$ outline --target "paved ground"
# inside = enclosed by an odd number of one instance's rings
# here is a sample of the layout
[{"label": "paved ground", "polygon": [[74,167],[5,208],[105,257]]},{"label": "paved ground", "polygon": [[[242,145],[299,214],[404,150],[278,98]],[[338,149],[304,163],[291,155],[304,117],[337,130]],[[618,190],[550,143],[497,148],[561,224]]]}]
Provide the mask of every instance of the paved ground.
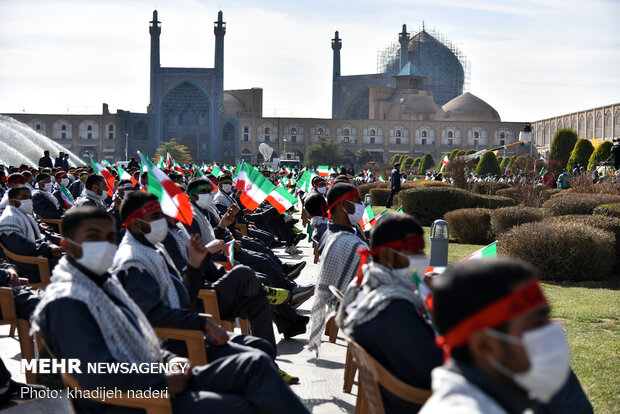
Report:
[{"label": "paved ground", "polygon": [[[277,361],[280,367],[289,373],[299,376],[301,380],[300,384],[293,385],[292,389],[300,396],[313,413],[354,413],[357,390],[357,381],[354,386],[351,394],[342,392],[344,366],[346,347],[344,340],[340,336],[335,344],[329,343],[326,336],[321,348],[320,359],[317,364],[314,354],[306,349],[308,335],[303,335],[287,340],[278,335],[276,330],[279,354]],[[72,413],[71,408],[66,397],[53,400],[40,400],[3,410],[6,414],[27,414]],[[20,351],[18,341],[8,337],[8,326],[0,326],[0,355],[16,380],[25,381],[24,375],[19,372]],[[284,261],[305,260],[308,264],[296,282],[303,285],[315,282],[320,265],[313,263],[313,248],[304,240],[298,245],[304,252],[299,256],[289,256],[284,254],[283,249],[277,249],[276,252]],[[302,313],[309,314],[312,304],[312,298],[299,308]]]}]

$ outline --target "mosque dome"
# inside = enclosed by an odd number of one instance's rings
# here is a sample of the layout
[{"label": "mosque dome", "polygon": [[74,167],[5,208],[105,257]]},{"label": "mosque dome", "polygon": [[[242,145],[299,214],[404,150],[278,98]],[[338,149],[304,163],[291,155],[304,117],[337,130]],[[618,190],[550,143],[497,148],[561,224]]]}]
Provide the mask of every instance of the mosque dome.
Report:
[{"label": "mosque dome", "polygon": [[468,92],[453,99],[444,105],[442,108],[444,112],[444,118],[457,121],[492,121],[501,122],[500,116],[496,110],[486,102],[472,94]]},{"label": "mosque dome", "polygon": [[224,114],[234,114],[239,113],[246,112],[245,106],[238,98],[233,95],[229,93],[225,92],[224,95]]},{"label": "mosque dome", "polygon": [[406,114],[434,114],[441,110],[440,109],[429,96],[419,96],[406,103],[403,112]]}]

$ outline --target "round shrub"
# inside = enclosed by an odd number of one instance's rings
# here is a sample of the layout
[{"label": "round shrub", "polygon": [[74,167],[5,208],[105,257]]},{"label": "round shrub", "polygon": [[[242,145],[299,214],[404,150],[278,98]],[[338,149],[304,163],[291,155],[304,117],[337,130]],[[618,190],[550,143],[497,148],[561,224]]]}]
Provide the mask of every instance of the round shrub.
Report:
[{"label": "round shrub", "polygon": [[365,195],[369,193],[371,188],[389,188],[390,183],[373,182],[375,183],[368,183],[360,185],[357,187],[361,197],[363,199]]},{"label": "round shrub", "polygon": [[559,162],[563,166],[567,165],[571,153],[578,139],[577,134],[575,131],[569,128],[562,128],[557,130],[553,137],[548,158]]},{"label": "round shrub", "polygon": [[597,207],[593,210],[593,214],[600,215],[615,217],[620,218],[620,203],[612,203],[610,204],[604,204]]},{"label": "round shrub", "polygon": [[502,172],[496,156],[492,151],[486,151],[478,163],[475,171],[476,175],[491,174],[497,176],[501,176]]},{"label": "round shrub", "polygon": [[509,184],[502,182],[487,182],[484,181],[480,182],[475,182],[471,190],[475,193],[480,194],[491,195],[495,195],[498,190],[503,189],[510,188]]},{"label": "round shrub", "polygon": [[541,207],[543,203],[555,194],[563,191],[559,189],[551,189],[542,185],[534,186],[527,185],[523,186],[517,186],[509,188],[497,190],[496,195],[504,197],[509,197],[515,200],[518,204],[529,207]]},{"label": "round shrub", "polygon": [[587,169],[590,170],[594,168],[597,164],[608,159],[610,155],[610,151],[613,146],[612,141],[604,141],[597,146],[592,153],[590,157],[588,162]]},{"label": "round shrub", "polygon": [[544,203],[542,207],[545,209],[546,214],[553,216],[560,216],[573,214],[592,214],[594,209],[602,204],[615,203],[620,202],[620,195],[602,194],[577,194],[574,193],[559,197],[554,197]]},{"label": "round shrub", "polygon": [[416,157],[418,158],[415,158],[413,163],[412,166],[413,169],[419,168],[420,164],[422,160],[422,158],[420,157]]},{"label": "round shrub", "polygon": [[476,244],[488,244],[495,240],[491,226],[490,209],[476,208],[471,209],[460,209],[451,211],[445,214],[444,218],[448,223],[451,234],[459,243]]},{"label": "round shrub", "polygon": [[505,207],[515,206],[517,204],[513,199],[506,197],[487,195],[475,195],[475,203],[477,207],[485,208],[494,209]]},{"label": "round shrub", "polygon": [[451,183],[440,181],[430,180],[426,180],[422,179],[422,180],[413,181],[409,181],[403,184],[402,184],[401,188],[426,187],[451,187],[452,185]]},{"label": "round shrub", "polygon": [[492,210],[490,212],[491,224],[494,234],[497,236],[509,230],[513,227],[525,223],[542,221],[544,217],[543,211],[537,208],[527,207],[505,207]]},{"label": "round shrub", "polygon": [[508,255],[522,259],[537,267],[543,280],[564,281],[604,280],[611,276],[615,250],[614,243],[614,237],[612,233],[577,222],[571,221],[541,221],[543,222],[527,223],[515,227],[500,236],[498,242],[498,254]]},{"label": "round shrub", "polygon": [[588,163],[594,148],[590,140],[585,138],[583,138],[578,140],[573,149],[571,153],[566,167],[568,171],[572,171],[573,167],[577,163],[585,167]]},{"label": "round shrub", "polygon": [[506,169],[507,169],[512,158],[510,157],[504,157],[501,162],[500,165],[500,167],[503,173]]},{"label": "round shrub", "polygon": [[426,153],[422,159],[420,163],[419,172],[423,174],[433,169],[435,165],[434,159],[430,153]]},{"label": "round shrub", "polygon": [[371,188],[369,192],[371,194],[372,198],[372,205],[375,206],[385,206],[391,190],[388,188]]}]

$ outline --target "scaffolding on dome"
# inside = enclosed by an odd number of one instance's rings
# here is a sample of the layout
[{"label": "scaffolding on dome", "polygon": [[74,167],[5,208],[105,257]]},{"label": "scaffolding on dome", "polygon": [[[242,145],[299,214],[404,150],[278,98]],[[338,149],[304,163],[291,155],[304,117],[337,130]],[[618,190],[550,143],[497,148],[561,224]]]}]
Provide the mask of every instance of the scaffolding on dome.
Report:
[{"label": "scaffolding on dome", "polygon": [[[412,36],[410,43],[410,50],[413,41],[415,43],[414,48],[413,56],[410,57],[416,67],[428,78],[432,78],[434,82],[439,82],[447,88],[454,88],[461,89],[461,93],[469,91],[470,85],[470,65],[469,61],[458,45],[450,40],[440,32],[434,29],[427,29],[423,26],[416,35]],[[377,73],[395,73],[399,71],[400,49],[400,44],[393,42],[388,44],[385,48],[379,50],[377,54]],[[446,53],[442,52],[441,48],[426,48],[423,58],[420,53],[420,45],[423,31],[425,32],[436,40],[450,51],[452,56]],[[463,79],[461,80],[459,75],[455,77],[454,70],[445,70],[453,63],[449,61],[455,56],[463,70]],[[430,65],[428,61],[437,62],[438,64]]]}]

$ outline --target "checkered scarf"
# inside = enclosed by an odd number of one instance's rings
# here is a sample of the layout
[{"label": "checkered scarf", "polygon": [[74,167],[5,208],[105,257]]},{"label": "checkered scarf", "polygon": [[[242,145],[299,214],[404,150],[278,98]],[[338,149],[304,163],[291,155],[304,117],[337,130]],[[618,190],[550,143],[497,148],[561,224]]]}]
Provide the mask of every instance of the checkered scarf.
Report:
[{"label": "checkered scarf", "polygon": [[350,281],[354,279],[359,263],[360,258],[357,254],[357,249],[369,247],[355,234],[344,230],[333,235],[325,247],[321,256],[321,266],[315,290],[314,301],[311,314],[310,327],[310,335],[308,348],[315,351],[318,359],[319,348],[321,343],[321,336],[324,329],[328,313],[333,311],[337,308],[338,302],[329,289],[330,284],[343,291]]},{"label": "checkered scarf", "polygon": [[[168,265],[172,268],[176,270],[163,245],[159,243],[153,248],[142,243],[133,236],[130,231],[127,231],[120,244],[117,251],[111,268],[110,273],[115,275],[130,268],[136,268],[151,275],[155,280],[159,286],[160,293],[164,302],[174,309],[179,309],[180,306],[178,294],[170,275]],[[177,277],[181,278],[177,272]]]},{"label": "checkered scarf", "polygon": [[191,207],[194,214],[194,218],[199,226],[201,236],[204,243],[207,244],[214,240],[215,240],[215,236],[214,231],[209,221],[199,208],[192,204]]},{"label": "checkered scarf", "polygon": [[175,226],[169,229],[170,234],[172,235],[176,242],[179,250],[185,261],[188,261],[188,252],[190,239],[191,237],[181,222],[177,222]]},{"label": "checkered scarf", "polygon": [[[32,317],[33,330],[39,331],[41,325],[45,324],[45,307],[54,300],[68,298],[82,302],[88,309],[99,327],[106,346],[116,361],[133,363],[144,362],[162,362],[162,355],[158,339],[148,320],[137,304],[130,298],[116,278],[110,276],[100,287],[87,276],[69,262],[66,257],[61,259],[53,271],[51,283],[47,288]],[[135,316],[140,329],[140,333],[135,327],[121,308],[112,301],[109,296],[113,297],[125,306]]]},{"label": "checkered scarf", "polygon": [[8,235],[14,233],[23,236],[29,240],[34,242],[42,237],[35,219],[30,215],[26,215],[18,208],[9,204],[4,210],[0,218],[0,233]]}]

